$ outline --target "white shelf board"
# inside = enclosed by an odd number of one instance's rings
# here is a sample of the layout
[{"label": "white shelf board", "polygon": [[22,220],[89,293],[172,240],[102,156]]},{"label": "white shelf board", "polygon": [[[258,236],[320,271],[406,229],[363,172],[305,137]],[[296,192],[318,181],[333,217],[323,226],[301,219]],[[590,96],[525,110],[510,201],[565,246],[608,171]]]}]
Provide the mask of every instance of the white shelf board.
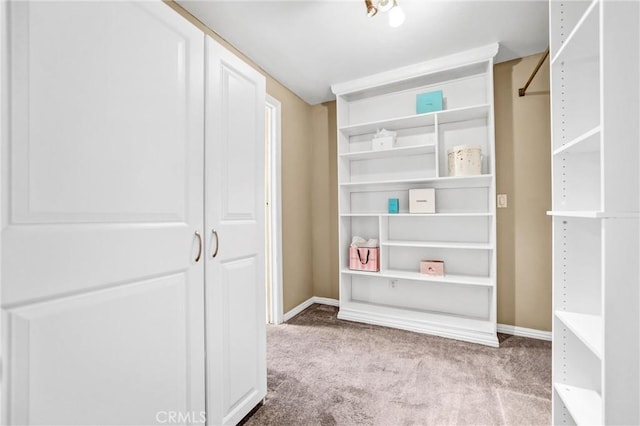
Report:
[{"label": "white shelf board", "polygon": [[354,191],[381,191],[394,186],[400,186],[421,184],[428,185],[435,188],[463,188],[486,187],[490,187],[492,182],[493,175],[486,174],[484,175],[452,177],[436,177],[413,179],[387,180],[378,181],[356,182],[341,183],[339,186]]},{"label": "white shelf board", "polygon": [[384,150],[379,150],[375,151],[371,150],[367,151],[351,152],[340,154],[339,157],[350,160],[365,160],[397,157],[427,154],[435,152],[435,144],[426,144],[422,145],[400,147]]},{"label": "white shelf board", "polygon": [[459,275],[454,275],[448,274],[444,276],[433,276],[422,274],[418,272],[414,272],[398,270],[393,270],[389,269],[378,272],[362,271],[352,270],[345,268],[341,270],[343,274],[357,275],[406,280],[441,283],[469,285],[475,286],[488,287],[492,288],[494,285],[491,278],[487,277],[483,277]]},{"label": "white shelf board", "polygon": [[600,137],[601,127],[597,125],[596,127],[584,133],[568,143],[557,149],[553,153],[554,156],[567,153],[590,152],[597,152],[600,148]]},{"label": "white shelf board", "polygon": [[601,219],[614,218],[631,218],[640,217],[640,212],[610,212],[593,210],[593,211],[556,211],[547,211],[547,215],[551,216],[562,217],[585,218]]},{"label": "white shelf board", "polygon": [[351,136],[367,134],[372,134],[381,129],[391,130],[393,131],[403,129],[430,126],[434,126],[436,113],[430,113],[420,114],[375,121],[341,127],[339,130],[346,136]]},{"label": "white shelf board", "polygon": [[602,359],[603,355],[603,324],[602,317],[598,315],[583,314],[564,311],[556,311],[555,315],[563,324],[599,358]]},{"label": "white shelf board", "polygon": [[472,212],[466,213],[462,212],[458,213],[438,213],[428,214],[394,213],[381,212],[377,213],[343,213],[339,215],[342,217],[437,217],[490,217],[494,214],[487,212]]},{"label": "white shelf board", "polygon": [[578,426],[583,425],[598,425],[603,423],[602,414],[602,398],[596,391],[577,387],[561,383],[554,383],[554,387],[562,401]]},{"label": "white shelf board", "polygon": [[603,211],[559,211],[555,210],[553,211],[547,211],[547,215],[552,216],[564,217],[585,218],[602,218]]},{"label": "white shelf board", "polygon": [[397,241],[390,240],[392,241],[380,241],[381,246],[403,247],[424,248],[436,248],[459,249],[488,250],[493,250],[493,245],[489,243],[480,243],[458,242],[448,242],[426,241],[403,241],[395,240]]},{"label": "white shelf board", "polygon": [[480,105],[454,109],[407,116],[375,121],[340,127],[340,132],[347,136],[361,135],[375,133],[378,129],[396,130],[428,126],[434,126],[437,115],[439,123],[446,123],[470,120],[488,116],[489,104]]},{"label": "white shelf board", "polygon": [[592,56],[593,51],[598,52],[599,48],[599,31],[597,31],[599,24],[599,0],[594,0],[585,12],[562,45],[551,60],[552,67],[559,61],[578,59]]},{"label": "white shelf board", "polygon": [[471,107],[446,110],[441,111],[437,113],[437,118],[438,124],[444,124],[483,118],[487,118],[488,116],[490,105],[486,104]]}]

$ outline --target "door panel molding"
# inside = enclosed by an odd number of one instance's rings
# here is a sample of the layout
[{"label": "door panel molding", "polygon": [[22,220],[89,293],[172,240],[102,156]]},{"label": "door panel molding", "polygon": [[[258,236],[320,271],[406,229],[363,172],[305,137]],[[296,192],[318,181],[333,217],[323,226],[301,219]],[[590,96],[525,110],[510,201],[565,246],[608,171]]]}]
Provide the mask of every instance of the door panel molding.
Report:
[{"label": "door panel molding", "polygon": [[[247,166],[240,168],[224,160],[219,163],[221,169],[219,174],[222,186],[230,190],[222,192],[221,220],[229,222],[246,220],[255,221],[256,206],[254,197],[242,196],[255,190],[252,186],[256,179],[255,173],[258,171],[251,165],[256,163],[255,141],[252,133],[258,126],[255,115],[247,113],[247,108],[252,108],[259,90],[257,82],[249,78],[222,57],[220,61],[221,89],[222,117],[219,138],[220,157],[226,159],[238,156],[244,156]],[[244,125],[238,126],[233,123],[235,117],[243,119]]]},{"label": "door panel molding", "polygon": [[[194,28],[187,22],[176,25],[175,11],[158,13],[157,6],[134,3],[120,3],[118,12],[111,6],[98,3],[68,7],[57,3],[31,4],[27,2],[14,2],[9,7],[15,36],[12,40],[12,142],[7,152],[11,157],[11,172],[5,187],[11,194],[11,223],[159,222],[184,222],[187,217],[187,186],[181,184],[187,177],[188,155],[180,141],[190,133],[201,133],[202,120],[191,114],[198,111],[182,111],[175,105],[191,105],[193,96],[202,97],[190,87],[202,70],[191,62],[202,62],[202,45],[192,41]],[[74,16],[74,23],[47,31],[49,20],[66,21],[68,16]],[[100,32],[109,33],[109,41],[100,40]],[[70,150],[75,152],[73,159],[63,154]],[[165,87],[160,98],[157,87]],[[157,39],[157,44],[148,43],[150,38]],[[157,139],[164,139],[165,143],[156,144]],[[141,174],[140,162],[146,163]],[[91,105],[107,105],[95,109]],[[147,34],[139,35],[141,27]],[[55,48],[63,44],[67,49]],[[83,52],[79,61],[77,52]]]},{"label": "door panel molding", "polygon": [[[111,424],[153,423],[156,412],[171,408],[189,412],[193,406],[190,394],[202,385],[192,383],[188,371],[189,358],[193,356],[190,341],[192,337],[190,303],[196,296],[189,287],[187,274],[181,273],[107,290],[35,304],[7,311],[12,351],[6,361],[12,373],[10,398],[10,424],[94,424],[96,418]],[[119,374],[124,365],[136,364],[136,370],[130,370],[130,377]],[[174,403],[185,395],[184,406],[175,407]],[[156,304],[160,308],[152,311],[140,308]],[[158,384],[149,387],[148,380],[154,376]],[[138,403],[128,404],[132,397]]]}]

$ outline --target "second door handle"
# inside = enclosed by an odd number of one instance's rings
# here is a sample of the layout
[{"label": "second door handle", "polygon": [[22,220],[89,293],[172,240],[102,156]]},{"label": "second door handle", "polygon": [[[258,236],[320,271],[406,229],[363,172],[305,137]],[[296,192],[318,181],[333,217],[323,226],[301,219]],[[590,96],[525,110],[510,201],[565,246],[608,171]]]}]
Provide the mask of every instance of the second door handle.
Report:
[{"label": "second door handle", "polygon": [[197,237],[198,241],[198,253],[195,259],[196,264],[198,261],[199,263],[199,261],[201,257],[203,245],[202,242],[202,238],[199,232],[197,231],[195,231],[195,236]]},{"label": "second door handle", "polygon": [[215,239],[215,250],[213,254],[212,253],[212,258],[214,258],[217,256],[219,249],[219,239],[217,231],[214,229],[212,229],[212,235]]}]

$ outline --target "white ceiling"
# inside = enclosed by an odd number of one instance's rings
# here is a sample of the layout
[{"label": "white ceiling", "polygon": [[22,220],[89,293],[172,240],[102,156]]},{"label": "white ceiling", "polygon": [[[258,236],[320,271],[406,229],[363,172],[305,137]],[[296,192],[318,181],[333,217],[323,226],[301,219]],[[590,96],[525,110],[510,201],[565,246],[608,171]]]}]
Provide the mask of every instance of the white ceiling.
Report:
[{"label": "white ceiling", "polygon": [[272,76],[311,105],[334,99],[330,85],[496,42],[501,43],[496,63],[541,52],[548,46],[548,1],[531,1],[518,0],[502,1],[472,0],[397,0],[408,18],[400,28],[389,28],[386,14],[380,12],[372,18],[367,18],[364,0],[280,0],[249,1],[243,0],[177,0],[180,4],[213,30],[250,58]]}]

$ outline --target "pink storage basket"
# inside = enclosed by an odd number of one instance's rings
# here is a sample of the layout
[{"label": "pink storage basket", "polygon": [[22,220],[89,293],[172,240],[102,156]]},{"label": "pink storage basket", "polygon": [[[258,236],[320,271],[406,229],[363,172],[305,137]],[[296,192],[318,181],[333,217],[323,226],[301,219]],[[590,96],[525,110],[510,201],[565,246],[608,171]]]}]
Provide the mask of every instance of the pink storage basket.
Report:
[{"label": "pink storage basket", "polygon": [[350,256],[349,263],[349,269],[375,272],[379,272],[380,268],[379,252],[379,248],[354,247],[350,245],[349,252]]}]

